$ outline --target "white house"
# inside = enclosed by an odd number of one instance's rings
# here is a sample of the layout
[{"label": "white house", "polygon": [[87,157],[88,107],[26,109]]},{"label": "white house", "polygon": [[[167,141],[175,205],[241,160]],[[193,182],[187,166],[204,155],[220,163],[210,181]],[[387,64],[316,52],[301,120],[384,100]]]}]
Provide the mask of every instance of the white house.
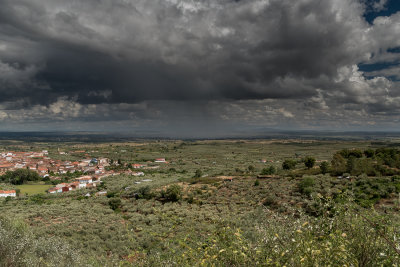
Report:
[{"label": "white house", "polygon": [[12,197],[16,197],[16,191],[14,190],[0,190],[0,197],[8,197],[8,196]]},{"label": "white house", "polygon": [[145,167],[147,165],[139,164],[134,164],[132,165],[134,169],[137,169]]},{"label": "white house", "polygon": [[79,181],[79,188],[83,188],[87,187],[87,184],[92,183],[93,183],[92,177],[90,176],[83,176],[78,178],[75,180]]},{"label": "white house", "polygon": [[166,162],[165,158],[157,158],[157,160],[156,158],[154,162],[159,163],[165,163]]},{"label": "white house", "polygon": [[57,188],[52,188],[47,190],[49,191],[48,192],[51,194],[57,193],[58,189],[57,191]]}]

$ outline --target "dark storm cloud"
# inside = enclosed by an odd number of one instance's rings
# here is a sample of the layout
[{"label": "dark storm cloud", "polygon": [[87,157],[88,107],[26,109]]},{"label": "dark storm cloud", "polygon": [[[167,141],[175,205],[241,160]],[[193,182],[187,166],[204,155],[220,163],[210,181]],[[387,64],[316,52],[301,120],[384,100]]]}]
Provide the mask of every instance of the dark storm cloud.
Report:
[{"label": "dark storm cloud", "polygon": [[[54,101],[60,96],[75,97],[80,103],[119,102],[133,103],[144,100],[161,99],[182,100],[228,98],[238,99],[255,98],[290,98],[305,97],[315,94],[315,89],[304,86],[286,87],[284,79],[317,79],[322,76],[333,78],[337,73],[337,68],[351,63],[363,56],[364,51],[355,48],[354,38],[361,37],[359,28],[362,23],[357,2],[353,1],[255,1],[222,1],[217,4],[212,1],[87,1],[82,2],[46,1],[3,1],[1,5],[1,37],[9,46],[16,46],[16,52],[7,55],[8,49],[0,54],[4,64],[18,64],[14,69],[16,77],[30,67],[36,70],[28,77],[38,84],[33,87],[9,84],[2,87],[8,89],[14,88],[14,94],[6,95],[4,100],[29,94],[31,101],[41,103]],[[107,98],[90,94],[94,91],[112,91]]]}]

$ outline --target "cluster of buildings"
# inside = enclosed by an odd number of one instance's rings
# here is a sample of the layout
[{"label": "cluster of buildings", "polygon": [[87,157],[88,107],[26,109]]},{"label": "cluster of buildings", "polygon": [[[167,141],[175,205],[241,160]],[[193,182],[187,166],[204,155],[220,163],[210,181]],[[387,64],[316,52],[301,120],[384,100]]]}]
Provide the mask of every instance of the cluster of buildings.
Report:
[{"label": "cluster of buildings", "polygon": [[77,161],[64,161],[52,159],[48,156],[48,150],[44,150],[40,152],[17,152],[13,151],[0,153],[0,175],[5,173],[7,171],[12,171],[19,169],[26,168],[35,171],[43,177],[52,175],[56,175],[77,172],[75,171],[80,171],[84,173],[91,173],[99,175],[105,174],[105,166],[109,165],[107,158],[93,159],[84,159]]},{"label": "cluster of buildings", "polygon": [[[25,168],[36,172],[43,177],[48,177],[53,180],[57,180],[61,179],[58,175],[70,173],[81,172],[85,174],[85,175],[75,179],[73,182],[57,184],[55,187],[49,189],[48,192],[52,194],[57,193],[61,193],[79,189],[96,187],[101,182],[101,178],[106,176],[119,174],[123,173],[134,176],[145,176],[144,172],[137,170],[139,171],[128,170],[117,173],[111,170],[107,171],[104,167],[109,166],[109,160],[106,158],[98,158],[100,159],[90,158],[82,159],[78,161],[65,161],[53,159],[50,158],[47,150],[43,150],[40,152],[28,152],[12,151],[0,153],[0,175],[1,175],[8,171],[12,171]],[[0,190],[0,197],[16,197],[16,190]],[[150,169],[157,168],[160,166],[148,166],[144,164],[132,164],[132,169]],[[163,158],[158,158],[153,161],[156,163],[169,163]],[[85,151],[77,151],[81,152]]]},{"label": "cluster of buildings", "polygon": [[58,184],[53,188],[48,189],[49,194],[50,193],[60,193],[86,188],[92,188],[97,186],[101,181],[102,176],[91,176],[88,175],[77,178],[76,178],[74,182],[66,183],[62,183]]}]

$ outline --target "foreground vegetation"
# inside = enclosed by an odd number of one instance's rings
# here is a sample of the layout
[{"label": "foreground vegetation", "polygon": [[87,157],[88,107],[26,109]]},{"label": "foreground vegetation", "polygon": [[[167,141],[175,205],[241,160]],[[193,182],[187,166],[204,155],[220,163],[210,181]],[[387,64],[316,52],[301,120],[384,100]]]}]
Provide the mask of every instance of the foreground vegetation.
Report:
[{"label": "foreground vegetation", "polygon": [[[257,141],[209,141],[187,142],[176,141],[116,144],[77,144],[71,147],[87,151],[90,157],[104,156],[120,162],[115,168],[129,168],[132,163],[154,164],[147,161],[163,156],[170,162],[155,169],[144,169],[145,178],[126,175],[112,176],[104,179],[104,183],[97,189],[75,191],[56,195],[42,194],[27,196],[21,193],[18,199],[5,199],[0,202],[0,210],[3,217],[13,219],[1,219],[0,240],[12,240],[0,244],[0,266],[59,266],[70,261],[72,266],[270,266],[312,266],[316,265],[349,266],[387,266],[400,264],[400,232],[399,203],[400,183],[397,143],[389,142],[373,143],[369,142]],[[50,154],[63,144],[46,144]],[[95,196],[96,191],[107,190],[106,196]],[[25,247],[20,250],[16,249],[22,240]],[[1,187],[14,187],[11,182]],[[58,248],[56,253],[48,244]],[[27,259],[32,259],[32,265],[27,263]]]}]

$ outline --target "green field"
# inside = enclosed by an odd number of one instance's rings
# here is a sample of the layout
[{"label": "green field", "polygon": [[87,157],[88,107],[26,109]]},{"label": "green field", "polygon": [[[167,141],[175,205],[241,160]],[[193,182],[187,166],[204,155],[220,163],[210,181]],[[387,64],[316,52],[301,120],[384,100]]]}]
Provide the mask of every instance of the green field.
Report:
[{"label": "green field", "polygon": [[46,190],[54,186],[50,185],[36,184],[23,184],[25,185],[21,185],[15,186],[22,191],[19,193],[22,195],[28,194],[29,195],[39,194],[42,193],[46,193]]}]

